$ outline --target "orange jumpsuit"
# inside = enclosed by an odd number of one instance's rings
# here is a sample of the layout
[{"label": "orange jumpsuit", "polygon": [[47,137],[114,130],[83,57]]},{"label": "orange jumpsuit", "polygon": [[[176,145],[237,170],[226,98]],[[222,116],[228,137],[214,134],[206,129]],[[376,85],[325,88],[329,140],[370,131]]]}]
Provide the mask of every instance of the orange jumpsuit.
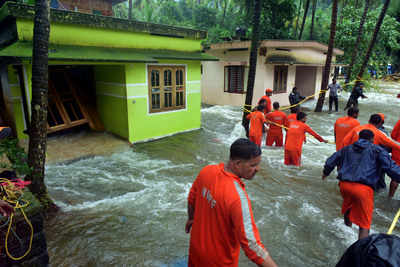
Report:
[{"label": "orange jumpsuit", "polygon": [[301,160],[302,146],[305,139],[305,133],[307,132],[314,136],[318,141],[322,142],[324,139],[310,128],[307,124],[300,121],[291,122],[288,130],[287,130],[285,146],[284,157],[284,165],[291,165],[300,166]]},{"label": "orange jumpsuit", "polygon": [[377,145],[381,145],[392,148],[392,150],[400,150],[400,145],[399,145],[394,142],[389,138],[381,131],[371,124],[364,124],[366,125],[361,125],[354,128],[347,134],[343,140],[343,146],[351,145],[352,144],[356,142],[359,138],[358,133],[359,135],[359,132],[365,129],[371,130],[374,134],[374,141],[373,143]]},{"label": "orange jumpsuit", "polygon": [[347,134],[349,132],[355,127],[359,126],[360,124],[358,120],[352,117],[348,116],[344,117],[342,117],[337,119],[334,125],[334,130],[336,145],[336,151],[338,151],[343,148],[343,140],[344,138]]},{"label": "orange jumpsuit", "polygon": [[[267,146],[271,146],[275,143],[277,147],[282,147],[283,145],[283,139],[282,128],[276,125],[270,123],[270,127],[266,138],[266,144]],[[266,114],[266,117],[267,123],[272,122],[284,126],[286,126],[287,122],[286,123],[287,118],[285,113],[281,111],[277,110],[273,111],[273,112]]]},{"label": "orange jumpsuit", "polygon": [[263,113],[259,111],[254,111],[247,115],[247,119],[251,120],[250,121],[249,139],[253,142],[259,146],[261,146],[261,144],[263,132],[264,123],[266,123],[266,121]]},{"label": "orange jumpsuit", "polygon": [[263,99],[267,100],[266,101],[266,105],[264,110],[264,114],[268,114],[267,113],[271,112],[272,108],[272,106],[270,97],[269,97],[265,95],[263,96],[259,99],[258,103]]},{"label": "orange jumpsuit", "polygon": [[287,120],[286,120],[287,122],[286,127],[289,127],[290,123],[294,121],[297,121],[297,113],[292,113],[287,116]]},{"label": "orange jumpsuit", "polygon": [[251,204],[245,189],[245,185],[238,176],[224,170],[224,163],[217,165],[208,165],[202,169],[191,187],[188,199],[188,204],[194,208],[194,214],[192,227],[190,237],[189,260],[189,267],[228,267],[238,266],[240,251],[240,245],[248,258],[259,266],[268,257],[268,253],[260,240],[260,236],[254,220]]},{"label": "orange jumpsuit", "polygon": [[[394,127],[391,133],[391,138],[396,141],[399,142],[400,142],[400,120],[399,120]],[[392,159],[397,163],[395,164],[400,165],[400,150],[396,149],[393,149],[392,152]]]}]

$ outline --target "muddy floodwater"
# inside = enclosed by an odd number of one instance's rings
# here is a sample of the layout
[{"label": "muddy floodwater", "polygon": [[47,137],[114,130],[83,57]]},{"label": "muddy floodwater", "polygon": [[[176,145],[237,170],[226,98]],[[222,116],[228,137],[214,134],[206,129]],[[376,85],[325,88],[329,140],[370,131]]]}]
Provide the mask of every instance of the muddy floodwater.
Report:
[{"label": "muddy floodwater", "polygon": [[[50,193],[62,210],[56,217],[47,222],[46,229],[51,266],[184,266],[188,253],[189,236],[185,232],[187,195],[193,181],[201,168],[208,164],[216,164],[227,160],[230,143],[245,134],[240,124],[241,112],[239,108],[227,106],[202,107],[202,130],[177,135],[152,142],[132,146],[107,135],[92,139],[88,138],[88,143],[74,146],[76,155],[87,146],[105,148],[98,155],[71,161],[68,152],[60,147],[57,155],[52,152],[53,161],[47,164],[46,180]],[[347,247],[357,239],[358,227],[345,227],[340,211],[341,199],[334,170],[326,182],[320,179],[324,161],[336,150],[333,144],[323,144],[309,138],[303,148],[302,167],[288,167],[283,164],[283,149],[263,148],[261,171],[251,181],[246,181],[246,188],[251,199],[255,218],[263,242],[279,266],[334,266]],[[369,98],[360,100],[360,123],[365,124],[372,113],[381,112],[385,114],[385,126],[390,132],[400,115],[400,99],[396,99],[395,94],[400,92],[400,85],[382,84],[382,92],[367,94]],[[314,113],[315,100],[302,105],[309,115],[307,123],[318,133],[333,142],[333,124],[337,118],[345,115],[343,110],[348,94],[344,92],[340,97],[340,112],[328,114],[326,104],[322,113]],[[371,233],[386,232],[400,204],[400,191],[393,200],[387,200],[387,190],[375,195],[375,209]],[[242,253],[239,266],[255,266]],[[68,149],[68,142],[75,143],[73,138],[65,143],[63,147]],[[393,231],[400,235],[400,227]]]}]

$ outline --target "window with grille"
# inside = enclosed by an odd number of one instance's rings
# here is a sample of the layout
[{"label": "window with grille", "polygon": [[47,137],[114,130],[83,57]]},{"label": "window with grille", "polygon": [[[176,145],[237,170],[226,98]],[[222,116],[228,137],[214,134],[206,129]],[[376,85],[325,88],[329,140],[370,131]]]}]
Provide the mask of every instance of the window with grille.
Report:
[{"label": "window with grille", "polygon": [[225,79],[225,86],[224,91],[230,93],[245,93],[244,87],[245,85],[245,66],[225,66],[225,75],[224,73]]},{"label": "window with grille", "polygon": [[186,88],[185,81],[185,68],[182,66],[148,66],[149,84],[149,98],[150,112],[152,113],[171,110],[184,109],[186,104],[185,89]]},{"label": "window with grille", "polygon": [[274,82],[273,93],[286,93],[287,91],[287,82],[288,70],[288,66],[275,66],[274,69]]}]

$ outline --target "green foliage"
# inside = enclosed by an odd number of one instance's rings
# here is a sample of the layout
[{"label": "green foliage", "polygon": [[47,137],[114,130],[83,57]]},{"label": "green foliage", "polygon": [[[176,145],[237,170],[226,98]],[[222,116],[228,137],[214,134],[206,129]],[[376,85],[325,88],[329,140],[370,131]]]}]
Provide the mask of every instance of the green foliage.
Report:
[{"label": "green foliage", "polygon": [[24,149],[18,146],[18,139],[5,139],[0,142],[0,155],[6,155],[10,163],[1,162],[0,165],[1,168],[11,169],[16,171],[18,175],[27,175],[31,173],[31,169],[28,165],[27,160],[27,155],[24,150]]},{"label": "green foliage", "polygon": [[[386,67],[388,63],[394,62],[394,56],[396,52],[400,50],[400,23],[394,18],[388,15],[386,15],[380,30],[379,35],[369,62],[369,70],[375,69],[378,73],[378,77],[386,73]],[[351,59],[351,53],[355,45],[362,12],[354,12],[354,6],[348,5],[343,11],[344,14],[342,23],[337,26],[337,36],[335,46],[342,49],[346,52],[343,57],[339,58],[340,62],[350,63]],[[361,41],[359,45],[359,55],[357,58],[354,68],[353,74],[350,80],[355,79],[374,31],[377,20],[381,10],[381,5],[377,8],[369,10],[365,24]],[[366,72],[363,77],[368,76]]]},{"label": "green foliage", "polygon": [[[172,25],[189,27],[197,29],[203,29],[208,31],[209,35],[204,44],[208,44],[234,38],[236,28],[240,27],[248,29],[247,38],[251,32],[252,10],[252,1],[246,0],[166,0],[152,0],[142,1],[138,4],[138,0],[134,4],[132,12],[134,20]],[[295,14],[296,6],[293,0],[265,0],[263,2],[260,29],[262,39],[287,39],[291,38],[292,24]],[[118,5],[114,6],[114,13],[117,17],[124,18],[128,18],[128,7],[126,2]]]},{"label": "green foliage", "polygon": [[[204,41],[204,45],[234,39],[236,35],[236,29],[239,27],[247,30],[246,38],[250,39],[252,27],[253,1],[249,0],[134,0],[132,13],[135,20],[187,27],[198,29],[204,29],[208,31],[208,38]],[[260,39],[297,39],[299,28],[299,24],[296,32],[297,19],[300,24],[304,13],[304,0],[263,0],[260,21]],[[370,60],[370,69],[374,68],[378,71],[378,75],[384,75],[386,64],[391,63],[400,67],[400,1],[393,0],[380,31],[379,37]],[[338,62],[349,64],[352,51],[357,37],[358,29],[364,1],[360,0],[340,0],[335,47],[345,50],[345,56],[337,58]],[[329,38],[331,18],[331,10],[332,0],[318,0],[314,23],[313,39],[320,42],[327,44]],[[370,9],[365,23],[363,37],[360,44],[361,53],[357,58],[354,73],[358,70],[374,30],[382,5],[382,1],[376,0],[371,0]],[[114,14],[121,18],[128,18],[128,6],[126,2],[114,6]],[[305,40],[310,39],[311,15],[313,11],[309,10],[303,34]]]}]

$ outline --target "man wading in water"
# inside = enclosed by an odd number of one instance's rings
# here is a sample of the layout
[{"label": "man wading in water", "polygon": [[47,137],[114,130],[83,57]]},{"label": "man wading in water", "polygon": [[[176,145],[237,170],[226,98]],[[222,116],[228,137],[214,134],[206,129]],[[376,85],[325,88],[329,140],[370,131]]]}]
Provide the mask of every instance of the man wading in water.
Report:
[{"label": "man wading in water", "polygon": [[342,208],[342,213],[344,216],[344,221],[347,226],[351,227],[353,222],[359,226],[359,240],[368,236],[372,220],[374,201],[374,190],[376,190],[382,172],[386,173],[396,182],[400,181],[400,168],[390,157],[387,151],[378,145],[373,144],[374,134],[371,130],[365,129],[359,132],[359,140],[353,144],[345,147],[328,158],[325,164],[322,177],[323,181],[327,177],[336,166],[340,166],[338,173],[340,191],[343,199]]},{"label": "man wading in water", "polygon": [[261,158],[261,149],[248,139],[240,138],[233,143],[230,148],[230,157],[227,164],[209,165],[203,168],[192,185],[188,198],[188,219],[185,227],[186,233],[190,232],[189,267],[227,267],[238,266],[240,250],[240,245],[248,258],[260,266],[269,267],[277,267],[262,243],[254,219],[250,201],[246,192],[242,179],[251,180],[258,171]]}]

